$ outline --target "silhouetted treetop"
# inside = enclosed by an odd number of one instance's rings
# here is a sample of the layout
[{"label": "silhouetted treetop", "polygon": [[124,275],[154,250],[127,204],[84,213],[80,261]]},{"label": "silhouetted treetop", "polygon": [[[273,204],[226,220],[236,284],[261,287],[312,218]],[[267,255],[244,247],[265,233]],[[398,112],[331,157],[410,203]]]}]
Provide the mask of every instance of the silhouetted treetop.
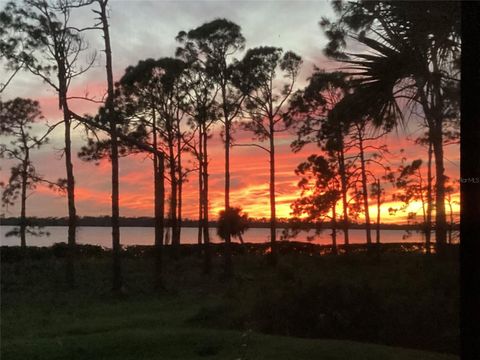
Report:
[{"label": "silhouetted treetop", "polygon": [[[345,98],[339,108],[349,112],[353,117],[369,116],[377,126],[384,124],[390,128],[399,119],[403,119],[397,100],[403,97],[408,102],[421,100],[416,89],[442,81],[445,89],[445,80],[453,76],[451,70],[458,65],[460,46],[460,7],[458,2],[398,1],[360,1],[347,3],[336,2],[334,8],[337,14],[337,19],[334,23],[324,17],[320,23],[329,41],[324,53],[350,64],[348,68],[355,77],[353,84],[355,88],[355,94]],[[356,41],[371,51],[358,51],[354,54],[344,52],[348,39]]]},{"label": "silhouetted treetop", "polygon": [[292,143],[292,149],[297,152],[307,144],[312,142],[332,150],[338,148],[335,144],[342,134],[348,132],[348,121],[336,116],[340,115],[338,111],[334,111],[344,96],[351,92],[351,84],[348,75],[342,72],[326,72],[317,68],[310,78],[309,82],[305,88],[296,92],[290,102],[287,120],[296,130],[299,138]]},{"label": "silhouetted treetop", "polygon": [[245,39],[241,33],[241,27],[238,25],[226,19],[217,19],[200,26],[187,32],[181,31],[175,39],[184,46],[177,48],[176,55],[187,59],[187,62],[201,62],[203,65],[207,74],[213,78],[220,84],[226,86],[232,74],[233,68],[230,62],[230,57],[239,51],[243,50],[245,46]]},{"label": "silhouetted treetop", "polygon": [[241,33],[241,27],[227,19],[216,19],[187,32],[181,31],[177,36],[177,40],[180,42],[184,42],[188,40],[195,41],[201,51],[211,56],[215,56],[214,52],[218,52],[224,56],[233,53],[238,50],[242,50],[245,45],[245,39]]},{"label": "silhouetted treetop", "polygon": [[283,49],[269,46],[262,46],[248,50],[242,60],[235,63],[235,70],[233,75],[236,86],[244,92],[248,93],[256,88],[268,93],[267,87],[271,86],[271,82],[275,79],[277,71],[280,70],[284,72],[284,76],[291,79],[295,78],[298,72],[302,61],[300,56],[290,51],[283,53]]},{"label": "silhouetted treetop", "polygon": [[185,69],[186,63],[178,58],[161,58],[156,60],[151,58],[139,61],[136,66],[129,66],[125,71],[125,73],[120,80],[119,84],[127,87],[137,84],[142,84],[146,85],[154,79],[156,71],[160,72],[158,80],[162,85],[163,89],[168,92],[172,91],[174,85]]},{"label": "silhouetted treetop", "polygon": [[[0,102],[0,135],[7,136],[12,135],[21,127],[25,129],[30,129],[32,124],[38,119],[42,118],[38,101],[31,100],[31,99],[16,98],[6,102]],[[35,140],[35,136],[30,139]]]},{"label": "silhouetted treetop", "polygon": [[338,173],[332,160],[320,155],[313,154],[308,157],[307,161],[300,164],[295,170],[295,174],[302,177],[298,183],[298,187],[302,190],[301,197],[292,204],[293,215],[298,216],[306,216],[306,221],[322,221],[324,218],[329,217],[328,213],[340,198],[340,183],[337,178]]},{"label": "silhouetted treetop", "polygon": [[40,77],[59,92],[61,86],[54,79],[60,63],[70,79],[83,73],[93,64],[94,56],[83,66],[76,65],[80,53],[87,49],[87,44],[76,29],[67,24],[70,18],[70,8],[60,2],[49,2],[45,0],[23,0],[23,2],[9,2],[0,13],[0,53],[7,62],[7,66],[14,68],[21,66]]},{"label": "silhouetted treetop", "polygon": [[[331,2],[338,19],[333,23],[327,18],[322,18],[320,24],[329,39],[329,43],[325,49],[326,55],[341,58],[349,58],[352,54],[345,53],[344,49],[349,38],[355,39],[361,42],[368,41],[375,39],[388,45],[390,41],[416,43],[425,46],[435,43],[438,48],[454,46],[458,48],[460,39],[460,5],[458,1],[443,1],[439,2],[423,1],[373,1],[362,0],[353,2],[337,1]],[[417,56],[426,56],[429,54],[421,53]]]}]

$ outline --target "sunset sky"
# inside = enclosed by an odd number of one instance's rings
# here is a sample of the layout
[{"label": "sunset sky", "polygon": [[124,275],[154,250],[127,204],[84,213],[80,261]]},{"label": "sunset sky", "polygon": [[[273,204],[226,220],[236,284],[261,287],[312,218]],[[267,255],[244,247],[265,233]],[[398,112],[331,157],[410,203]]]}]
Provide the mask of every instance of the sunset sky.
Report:
[{"label": "sunset sky", "polygon": [[[115,79],[120,79],[125,68],[143,59],[173,56],[176,46],[175,37],[180,30],[188,30],[219,17],[225,17],[240,25],[247,42],[247,48],[263,45],[277,46],[298,53],[304,60],[298,87],[303,88],[314,66],[328,70],[337,69],[339,64],[325,58],[322,52],[326,39],[318,25],[322,16],[332,17],[332,9],[327,1],[128,1],[112,0],[111,5],[111,34]],[[269,217],[268,188],[268,154],[256,148],[234,147],[231,153],[231,204],[240,206],[253,217]],[[120,159],[120,196],[122,216],[153,216],[152,161],[143,154]],[[86,163],[75,157],[74,162],[77,213],[81,216],[109,215],[110,211],[110,164],[106,161],[97,166],[91,163]],[[291,133],[283,133],[277,140],[277,213],[280,218],[289,216],[291,203],[298,197],[297,177],[294,173],[295,167],[313,153],[320,153],[314,145],[294,154],[290,149],[290,143],[296,137]],[[1,97],[3,101],[18,97],[27,97],[39,100],[45,117],[51,124],[61,119],[55,93],[37,78],[27,73],[22,73],[16,77]],[[97,60],[94,68],[72,84],[71,94],[101,97],[105,91],[104,60],[101,33],[91,32],[86,36],[92,49],[97,49]],[[426,160],[426,149],[412,142],[422,132],[413,118],[405,130],[393,131],[386,140],[392,154],[391,167],[397,168],[403,155],[411,161],[418,158]],[[210,210],[213,217],[223,208],[224,165],[223,160],[224,149],[217,127],[210,145]],[[65,176],[64,161],[60,159],[63,142],[63,128],[59,128],[52,134],[50,143],[32,155],[38,171],[52,181]],[[67,216],[66,198],[40,185],[28,199],[28,216]],[[184,192],[184,218],[197,218],[198,190],[197,173],[190,173]],[[455,145],[445,148],[445,173],[453,179],[459,178],[459,148]],[[387,208],[396,204],[383,204],[382,222],[404,222],[405,213],[394,216],[388,215]],[[97,105],[80,101],[72,103],[72,108],[81,113],[94,113]],[[85,141],[85,137],[79,126],[75,132],[73,143],[76,154]],[[0,181],[7,181],[12,162],[1,159]],[[78,12],[75,22],[81,25],[91,24],[91,14],[86,11]],[[234,135],[236,143],[252,142],[252,135],[238,130]],[[17,206],[0,211],[7,216],[18,216]],[[391,187],[387,191],[387,201],[391,201]],[[7,73],[0,69],[1,83]],[[376,208],[372,206],[372,216],[376,216]],[[399,149],[406,149],[402,155]],[[419,206],[414,204],[412,210]]]}]

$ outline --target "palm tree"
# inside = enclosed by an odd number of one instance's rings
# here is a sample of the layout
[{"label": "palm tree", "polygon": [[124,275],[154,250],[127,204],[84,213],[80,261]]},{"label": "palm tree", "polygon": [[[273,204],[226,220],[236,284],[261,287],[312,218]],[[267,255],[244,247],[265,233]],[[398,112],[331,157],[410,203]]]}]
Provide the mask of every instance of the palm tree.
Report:
[{"label": "palm tree", "polygon": [[[436,185],[436,233],[437,251],[441,252],[446,241],[445,184],[443,149],[443,131],[446,120],[457,116],[456,101],[450,101],[458,96],[458,69],[460,50],[460,6],[458,2],[422,2],[360,1],[343,4],[336,3],[335,9],[338,16],[337,21],[333,23],[324,18],[320,23],[330,40],[325,50],[326,54],[350,65],[351,73],[357,78],[354,82],[355,92],[344,100],[344,108],[351,116],[368,117],[378,126],[386,124],[392,126],[403,121],[406,108],[418,107],[422,109],[428,126],[435,159]],[[347,54],[341,50],[346,46],[346,38],[354,39],[366,48],[365,53]]]},{"label": "palm tree", "polygon": [[242,214],[242,209],[239,207],[231,207],[226,211],[224,210],[220,211],[219,216],[217,228],[217,234],[222,240],[226,241],[228,235],[234,238],[238,237],[242,244],[243,240],[242,236],[249,227],[248,222],[248,215],[245,213]]}]

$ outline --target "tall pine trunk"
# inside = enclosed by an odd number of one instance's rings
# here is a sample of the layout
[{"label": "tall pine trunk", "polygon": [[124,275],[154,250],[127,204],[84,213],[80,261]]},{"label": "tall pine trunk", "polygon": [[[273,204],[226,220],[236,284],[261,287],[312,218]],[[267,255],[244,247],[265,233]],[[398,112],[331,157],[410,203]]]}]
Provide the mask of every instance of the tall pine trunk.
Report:
[{"label": "tall pine trunk", "polygon": [[75,202],[75,183],[72,160],[71,137],[71,115],[68,108],[67,95],[68,88],[67,81],[67,71],[65,61],[65,57],[58,53],[57,63],[58,67],[59,93],[59,106],[63,113],[63,120],[65,128],[64,136],[65,146],[64,152],[66,169],[67,183],[68,222],[68,247],[66,259],[66,279],[67,285],[72,289],[75,285],[74,265],[76,249],[76,226],[77,224]]},{"label": "tall pine trunk", "polygon": [[426,253],[429,254],[431,253],[431,240],[432,218],[433,203],[432,190],[432,164],[433,146],[431,140],[429,139],[427,170],[427,215],[425,235],[426,245]]},{"label": "tall pine trunk", "polygon": [[117,137],[115,120],[111,120],[111,131],[112,143],[111,150],[112,172],[112,234],[113,256],[113,291],[117,292],[121,291],[123,284],[122,274],[121,255],[122,250],[120,240],[119,217],[119,166]]},{"label": "tall pine trunk", "polygon": [[162,274],[163,260],[164,228],[164,206],[165,202],[164,171],[165,168],[164,163],[164,154],[154,155],[158,162],[155,174],[155,274],[154,285],[156,289],[163,288]]},{"label": "tall pine trunk", "polygon": [[75,280],[74,267],[76,248],[76,225],[75,190],[75,183],[72,160],[71,139],[71,116],[68,108],[67,97],[67,88],[66,71],[64,62],[60,61],[58,62],[59,68],[58,72],[59,76],[59,87],[60,107],[63,111],[63,120],[65,128],[64,136],[65,144],[65,160],[67,180],[67,192],[68,214],[68,247],[66,259],[66,277],[67,285],[72,289],[75,285]]},{"label": "tall pine trunk", "polygon": [[[436,250],[438,254],[443,254],[446,242],[446,223],[445,200],[445,179],[444,170],[443,147],[443,115],[442,111],[443,103],[441,95],[441,88],[440,77],[435,77],[430,90],[430,101],[427,97],[425,89],[419,85],[419,95],[429,130],[429,139],[432,144],[435,163],[435,175],[436,179],[435,194],[435,234]],[[438,65],[436,61],[432,61],[434,68],[434,73],[438,73]],[[423,83],[425,79],[421,79],[417,82]]]},{"label": "tall pine trunk", "polygon": [[443,254],[446,242],[446,222],[445,199],[445,180],[444,169],[443,146],[442,121],[436,121],[434,127],[432,143],[433,143],[433,149],[435,160],[436,186],[435,201],[436,210],[435,217],[435,237],[437,252],[439,254]]},{"label": "tall pine trunk", "polygon": [[180,124],[177,120],[177,165],[178,187],[177,213],[176,232],[176,242],[179,246],[181,241],[182,219],[182,213],[183,191],[182,157],[181,154],[181,141]]},{"label": "tall pine trunk", "polygon": [[377,179],[377,215],[376,234],[376,243],[377,245],[380,244],[380,223],[381,215],[380,211],[381,205],[381,196],[380,179]]},{"label": "tall pine trunk", "polygon": [[117,122],[116,123],[114,104],[114,85],[113,78],[112,55],[107,10],[107,6],[108,0],[100,1],[100,15],[104,39],[106,62],[106,69],[108,92],[106,107],[108,115],[111,142],[110,155],[112,166],[112,176],[111,180],[112,188],[112,201],[111,205],[112,209],[112,217],[111,221],[112,227],[113,269],[113,291],[118,293],[121,289],[123,284],[121,261],[121,251],[119,223],[119,168],[118,145]]},{"label": "tall pine trunk", "polygon": [[173,256],[175,259],[178,258],[179,252],[179,245],[177,235],[177,199],[178,191],[177,186],[176,169],[176,165],[173,140],[174,139],[170,138],[168,146],[169,150],[169,174],[171,182],[170,213],[170,222]]},{"label": "tall pine trunk", "polygon": [[203,202],[204,204],[203,198],[204,194],[203,185],[204,160],[203,159],[203,126],[201,123],[199,126],[199,130],[198,159],[199,165],[198,188],[199,199],[198,206],[198,225],[197,242],[199,246],[202,244],[203,224]]},{"label": "tall pine trunk", "polygon": [[65,158],[67,178],[67,192],[68,214],[68,247],[66,259],[66,277],[67,285],[72,288],[75,286],[75,278],[74,267],[76,247],[76,219],[75,196],[75,182],[73,172],[73,165],[71,159],[71,147],[70,128],[71,124],[69,115],[66,109],[64,111],[65,137]]},{"label": "tall pine trunk", "polygon": [[454,224],[453,214],[453,210],[451,202],[451,199],[449,202],[449,213],[450,223],[448,231],[448,244],[451,245],[452,243],[452,236]]},{"label": "tall pine trunk", "polygon": [[[225,124],[225,196],[225,210],[226,214],[230,207],[230,125],[230,121],[228,113],[226,107],[226,98],[225,91],[223,88],[223,105]],[[226,227],[225,242],[225,275],[229,277],[233,275],[233,266],[231,250],[231,235],[228,223]]]},{"label": "tall pine trunk", "polygon": [[25,140],[24,142],[25,152],[25,156],[22,165],[22,173],[21,196],[21,205],[20,228],[20,232],[21,248],[26,251],[26,229],[27,225],[26,212],[26,203],[27,193],[28,177],[29,155],[29,149]]},{"label": "tall pine trunk", "polygon": [[366,238],[367,245],[369,246],[372,244],[371,235],[370,216],[369,211],[368,190],[368,186],[366,172],[366,167],[364,155],[363,136],[362,131],[364,130],[359,126],[357,124],[358,134],[359,145],[360,157],[361,173],[362,183],[362,191],[364,207],[365,218]]},{"label": "tall pine trunk", "polygon": [[348,183],[345,164],[345,156],[343,143],[339,152],[338,151],[339,165],[339,169],[341,180],[342,205],[343,209],[343,224],[344,242],[345,252],[347,253],[349,250],[349,227],[348,204]]},{"label": "tall pine trunk", "polygon": [[[163,154],[160,155],[155,152],[153,155],[154,189],[154,215],[155,219],[154,252],[154,286],[157,290],[163,287],[162,273],[163,261],[163,246],[164,224],[164,158]],[[156,125],[156,119],[154,107],[152,105],[153,144],[154,150],[158,151],[158,141]]]},{"label": "tall pine trunk", "polygon": [[275,185],[275,154],[274,131],[274,125],[273,120],[274,119],[270,118],[269,130],[270,130],[269,136],[270,146],[269,150],[270,160],[270,188],[269,186],[270,194],[270,230],[271,252],[270,256],[271,264],[275,266],[277,264],[278,258],[277,250],[276,245],[276,208]]},{"label": "tall pine trunk", "polygon": [[331,223],[332,231],[331,235],[332,237],[332,254],[336,255],[338,254],[337,243],[337,228],[336,209],[336,202],[332,207],[332,219]]},{"label": "tall pine trunk", "polygon": [[209,197],[208,193],[209,189],[208,182],[208,148],[207,150],[208,136],[207,130],[204,126],[203,137],[203,155],[204,153],[203,162],[203,230],[204,252],[204,274],[211,274],[211,252],[209,232]]}]

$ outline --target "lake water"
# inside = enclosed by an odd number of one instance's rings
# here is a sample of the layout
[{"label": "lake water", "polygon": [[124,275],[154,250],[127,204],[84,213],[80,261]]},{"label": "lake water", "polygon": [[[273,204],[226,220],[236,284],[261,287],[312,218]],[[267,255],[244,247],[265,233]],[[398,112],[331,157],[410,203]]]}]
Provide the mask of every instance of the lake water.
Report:
[{"label": "lake water", "polygon": [[[107,227],[94,227],[82,226],[77,228],[77,242],[80,244],[86,244],[99,245],[105,247],[111,247],[111,228]],[[154,237],[154,228],[150,227],[121,227],[121,243],[124,245],[152,245]],[[49,232],[51,236],[35,237],[27,235],[27,246],[50,246],[56,242],[67,242],[67,232],[68,228],[65,226],[47,226],[42,229]],[[407,232],[403,230],[381,230],[381,243],[409,242],[424,242],[423,233],[412,231],[407,237]],[[267,228],[251,228],[243,236],[244,242],[260,243],[270,241],[270,230]],[[7,237],[4,235],[15,227],[12,226],[0,226],[0,244],[6,246],[13,246],[20,245],[20,239],[17,237]],[[181,239],[181,243],[193,244],[197,243],[197,228],[182,228]],[[350,231],[350,243],[365,243],[365,230],[359,229],[354,229]],[[317,244],[331,244],[331,230],[327,229],[310,242]],[[307,238],[315,233],[302,232],[290,240],[303,241],[309,241]],[[221,242],[216,233],[216,229],[211,228],[210,231],[210,237],[212,242]],[[337,244],[343,244],[343,234],[340,230],[337,234]],[[282,230],[278,228],[277,233],[277,239],[280,238]],[[372,241],[375,241],[375,231],[372,231]],[[434,239],[434,234],[432,234],[432,242]]]}]

